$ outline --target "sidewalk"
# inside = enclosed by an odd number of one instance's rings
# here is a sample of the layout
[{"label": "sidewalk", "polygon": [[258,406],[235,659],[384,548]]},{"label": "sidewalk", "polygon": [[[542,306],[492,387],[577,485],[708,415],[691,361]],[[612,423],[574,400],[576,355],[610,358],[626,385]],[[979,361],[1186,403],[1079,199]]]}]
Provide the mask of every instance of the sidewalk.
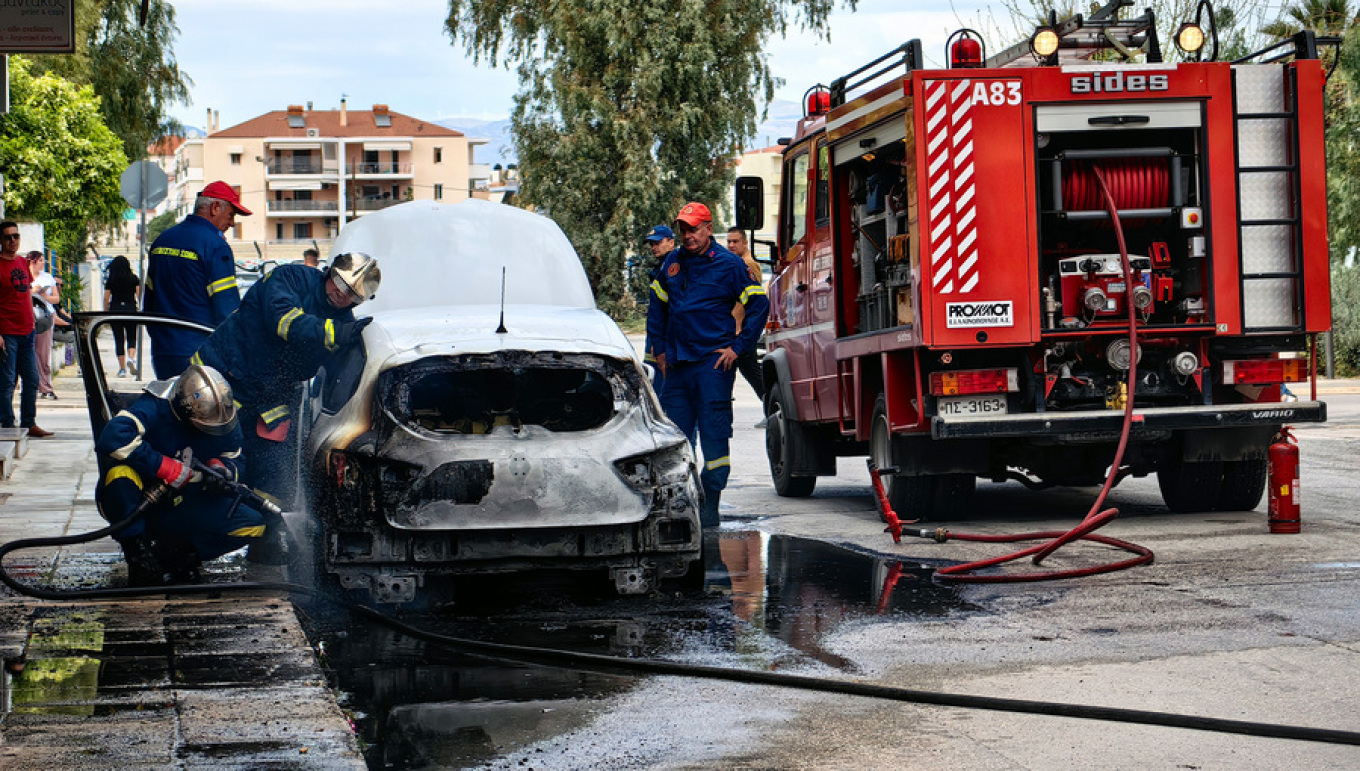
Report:
[{"label": "sidewalk", "polygon": [[[285,596],[258,592],[178,599],[160,597],[112,602],[44,602],[20,596],[0,587],[0,768],[15,769],[177,768],[211,766],[365,769],[354,735]],[[36,424],[56,433],[50,439],[32,440],[10,479],[0,482],[0,541],[88,532],[105,526],[93,503],[97,471],[84,392],[74,365],[53,378],[58,401],[40,400]],[[60,589],[125,585],[125,571],[116,542],[106,540],[60,550],[24,550],[5,559],[6,568],[22,581]]]}]

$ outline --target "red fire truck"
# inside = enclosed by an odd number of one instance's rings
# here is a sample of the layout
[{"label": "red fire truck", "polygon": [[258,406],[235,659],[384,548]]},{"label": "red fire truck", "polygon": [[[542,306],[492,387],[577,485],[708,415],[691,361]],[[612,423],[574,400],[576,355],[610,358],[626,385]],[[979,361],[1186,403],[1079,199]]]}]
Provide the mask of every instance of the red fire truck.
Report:
[{"label": "red fire truck", "polygon": [[[1151,10],[1131,20],[1118,18],[1128,0],[1116,0],[1097,13],[1042,25],[1031,40],[988,59],[979,36],[964,29],[949,39],[950,66],[925,70],[918,40],[808,94],[806,115],[784,152],[764,371],[769,465],[779,495],[808,496],[820,475],[835,474],[837,456],[866,455],[884,474],[890,504],[904,516],[943,519],[962,511],[977,479],[1019,481],[1030,487],[1100,484],[1106,477],[1155,474],[1172,511],[1247,510],[1261,502],[1269,443],[1283,424],[1325,420],[1325,404],[1316,401],[1315,336],[1331,326],[1322,116],[1325,63],[1317,51],[1334,41],[1307,32],[1239,62],[1219,62],[1203,46],[1207,25],[1187,24],[1177,35],[1180,62],[1164,62]],[[737,224],[754,230],[762,218],[762,181],[743,177],[737,184]],[[1122,467],[1110,470],[1128,398],[1135,407]],[[1281,400],[1289,384],[1313,380],[1313,399]]]}]

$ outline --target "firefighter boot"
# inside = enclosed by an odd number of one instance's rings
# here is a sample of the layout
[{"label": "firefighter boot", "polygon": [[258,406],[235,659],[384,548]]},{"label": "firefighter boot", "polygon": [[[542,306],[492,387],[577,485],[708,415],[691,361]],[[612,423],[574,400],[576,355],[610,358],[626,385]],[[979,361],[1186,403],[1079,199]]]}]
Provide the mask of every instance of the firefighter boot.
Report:
[{"label": "firefighter boot", "polygon": [[164,586],[173,582],[173,575],[161,561],[148,536],[144,533],[135,538],[124,541],[121,544],[127,566],[128,580],[129,586]]},{"label": "firefighter boot", "polygon": [[169,583],[178,585],[204,583],[200,570],[202,561],[191,543],[187,541],[175,540],[162,542],[158,540],[155,545],[160,561],[166,568],[170,579]]},{"label": "firefighter boot", "polygon": [[286,534],[282,522],[275,522],[266,525],[264,533],[259,539],[248,546],[246,556],[249,563],[272,566],[285,565],[288,561],[289,548]]},{"label": "firefighter boot", "polygon": [[719,513],[720,497],[721,493],[717,491],[705,493],[701,508],[700,517],[700,521],[701,527],[706,529],[718,527],[720,520]]}]

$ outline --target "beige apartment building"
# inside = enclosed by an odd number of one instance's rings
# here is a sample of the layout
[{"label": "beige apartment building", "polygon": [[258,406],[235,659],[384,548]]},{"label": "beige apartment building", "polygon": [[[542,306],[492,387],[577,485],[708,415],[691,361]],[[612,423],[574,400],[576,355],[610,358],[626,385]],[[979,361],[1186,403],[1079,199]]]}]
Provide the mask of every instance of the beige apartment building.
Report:
[{"label": "beige apartment building", "polygon": [[473,164],[473,147],[486,141],[468,138],[460,132],[392,111],[385,105],[374,105],[371,110],[348,110],[344,99],[338,110],[314,110],[298,105],[275,111],[218,131],[215,114],[210,117],[207,137],[185,140],[176,150],[174,172],[170,181],[169,204],[179,219],[191,212],[196,195],[209,182],[220,179],[235,188],[253,216],[237,218],[236,228],[225,233],[240,263],[263,260],[289,261],[300,258],[302,250],[316,243],[324,258],[344,223],[406,200],[433,200],[453,203],[468,198],[474,188],[484,187],[491,174],[489,166]]}]

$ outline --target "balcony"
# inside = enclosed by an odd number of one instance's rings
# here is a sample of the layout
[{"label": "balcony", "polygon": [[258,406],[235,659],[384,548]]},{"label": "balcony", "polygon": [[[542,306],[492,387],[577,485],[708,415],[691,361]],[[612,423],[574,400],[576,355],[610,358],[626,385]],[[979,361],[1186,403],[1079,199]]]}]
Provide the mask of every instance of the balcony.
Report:
[{"label": "balcony", "polygon": [[338,201],[316,200],[268,200],[266,203],[267,215],[298,215],[305,216],[313,214],[337,214],[339,210]]},{"label": "balcony", "polygon": [[351,204],[357,212],[368,212],[381,210],[400,203],[405,202],[401,199],[381,198],[377,199],[361,198]]},{"label": "balcony", "polygon": [[408,177],[413,175],[413,165],[409,162],[375,162],[353,163],[346,165],[346,174],[363,177]]},{"label": "balcony", "polygon": [[339,165],[337,161],[324,161],[319,158],[303,157],[269,159],[265,161],[266,175],[310,175],[333,174],[338,173]]}]

